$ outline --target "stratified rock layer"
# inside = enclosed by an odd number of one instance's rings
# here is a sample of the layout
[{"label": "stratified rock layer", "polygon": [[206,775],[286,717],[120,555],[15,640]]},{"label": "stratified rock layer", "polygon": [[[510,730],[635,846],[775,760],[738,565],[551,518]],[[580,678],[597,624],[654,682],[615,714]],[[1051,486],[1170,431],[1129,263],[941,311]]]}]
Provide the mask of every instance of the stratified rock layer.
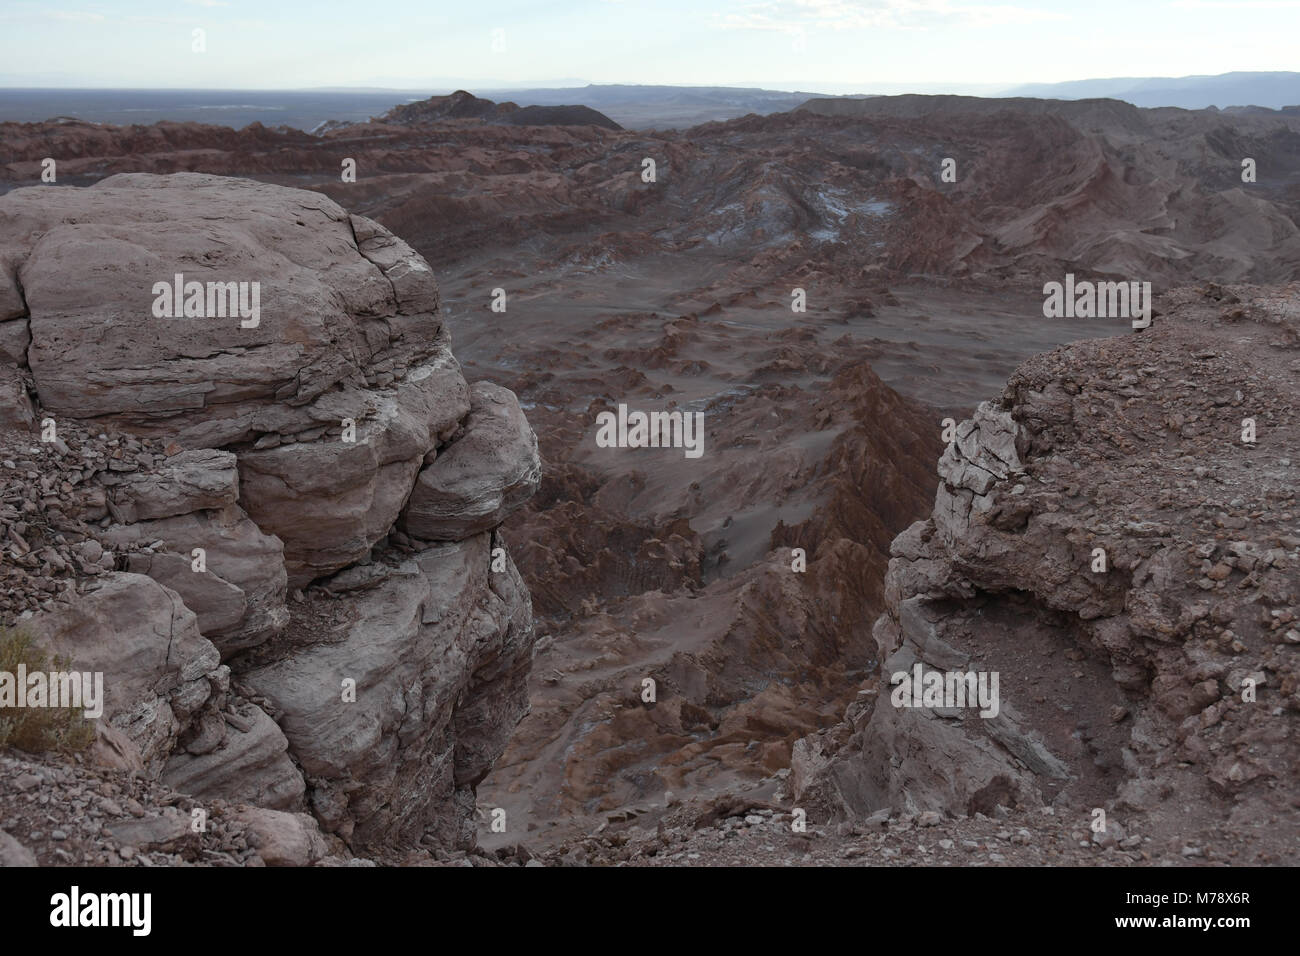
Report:
[{"label": "stratified rock layer", "polygon": [[[484,777],[527,708],[526,683],[532,648],[531,609],[515,566],[505,558],[492,570],[492,535],[482,534],[464,541],[430,548],[393,567],[378,566],[367,589],[351,600],[355,620],[325,641],[248,670],[241,679],[253,693],[271,700],[311,787],[311,804],[324,825],[357,845],[413,845],[427,834],[440,844],[473,845],[473,787]],[[453,804],[459,813],[438,812]]]},{"label": "stratified rock layer", "polygon": [[443,349],[428,363],[411,370],[397,387],[370,395],[365,420],[356,419],[356,436],[338,433],[314,442],[299,442],[270,449],[246,451],[241,458],[243,500],[262,525],[285,541],[290,586],[299,587],[363,557],[390,528],[410,495],[424,457],[452,433],[469,409],[468,390],[448,349]]}]

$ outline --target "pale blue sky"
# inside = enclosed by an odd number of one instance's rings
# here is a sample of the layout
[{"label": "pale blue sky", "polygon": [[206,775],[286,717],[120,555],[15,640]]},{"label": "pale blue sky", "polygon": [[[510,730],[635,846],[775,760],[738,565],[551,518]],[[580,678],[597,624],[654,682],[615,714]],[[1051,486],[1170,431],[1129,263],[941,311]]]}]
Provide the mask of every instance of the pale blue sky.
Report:
[{"label": "pale blue sky", "polygon": [[[0,85],[273,89],[324,86],[376,86],[413,88],[573,85],[586,82],[694,85],[751,85],[832,92],[891,92],[906,88],[980,91],[981,86],[1120,76],[1177,76],[1235,71],[1300,69],[1300,0],[691,0],[433,0],[125,0],[121,2],[0,0]],[[191,52],[194,28],[206,30],[207,52]]]}]

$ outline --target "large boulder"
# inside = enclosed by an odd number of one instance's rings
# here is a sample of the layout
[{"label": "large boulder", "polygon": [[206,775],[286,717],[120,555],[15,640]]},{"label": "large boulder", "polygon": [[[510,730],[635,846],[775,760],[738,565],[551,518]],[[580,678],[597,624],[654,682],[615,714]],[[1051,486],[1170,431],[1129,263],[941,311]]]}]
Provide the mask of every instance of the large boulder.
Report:
[{"label": "large boulder", "polygon": [[491,383],[478,382],[470,389],[470,408],[463,435],[437,455],[436,459],[421,471],[403,517],[404,528],[411,536],[428,541],[461,540],[495,527],[537,491],[541,471],[537,439],[519,407],[514,392]]},{"label": "large boulder", "polygon": [[[426,262],[380,225],[349,213],[321,194],[231,178],[186,173],[169,176],[124,173],[84,189],[20,188],[0,198],[0,285],[31,336],[24,348],[42,408],[54,415],[112,423],[192,449],[231,449],[238,455],[242,506],[261,528],[282,538],[293,587],[337,570],[362,557],[396,520],[426,455],[455,432],[468,409],[468,392],[438,315],[438,289]],[[166,517],[168,489],[125,489],[122,521]],[[186,483],[220,481],[213,493],[224,493],[228,464],[209,460],[175,476],[176,493],[201,490]],[[231,313],[232,294],[247,309]]]},{"label": "large boulder", "polygon": [[255,807],[241,807],[233,815],[233,824],[244,827],[249,842],[268,866],[308,866],[318,861],[328,853],[328,845],[319,830],[317,822],[311,817],[302,813],[289,813]]},{"label": "large boulder", "polygon": [[[1,197],[0,268],[12,270],[2,284],[22,289],[32,337],[29,356],[43,405],[55,414],[78,418],[108,418],[171,438],[189,447],[222,446],[270,432],[286,433],[316,428],[310,407],[323,397],[367,388],[367,374],[427,355],[438,334],[436,283],[425,265],[404,245],[375,264],[359,250],[350,215],[323,195],[238,179],[185,173],[168,176],[124,173],[84,189],[21,188]],[[257,315],[158,316],[157,302],[176,277],[203,284],[203,306],[207,311],[207,283],[246,282],[245,304],[253,306],[252,283],[257,283]],[[401,297],[384,271],[402,270]]]},{"label": "large boulder", "polygon": [[129,573],[112,573],[99,578],[72,606],[36,615],[24,624],[44,648],[72,660],[72,671],[102,674],[104,697],[103,718],[125,733],[139,749],[151,775],[157,777],[180,736],[204,713],[221,704],[229,678],[216,649],[199,631],[195,615],[185,606],[178,594],[148,577]]}]

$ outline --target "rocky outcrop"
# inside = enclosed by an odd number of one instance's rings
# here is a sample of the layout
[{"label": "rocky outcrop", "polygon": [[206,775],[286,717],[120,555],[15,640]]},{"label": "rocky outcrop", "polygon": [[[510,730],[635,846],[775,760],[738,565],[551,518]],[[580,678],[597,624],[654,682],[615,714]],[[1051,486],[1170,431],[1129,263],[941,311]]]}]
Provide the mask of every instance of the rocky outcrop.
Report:
[{"label": "rocky outcrop", "polygon": [[[316,194],[205,175],[119,175],[88,189],[24,189],[0,197],[0,303],[6,329],[21,322],[23,335],[0,337],[13,362],[0,368],[7,417],[0,424],[0,533],[14,561],[0,624],[22,623],[51,651],[68,655],[78,669],[104,672],[108,703],[95,752],[106,766],[131,767],[196,799],[251,805],[238,821],[267,863],[309,864],[327,855],[316,822],[358,847],[473,846],[475,791],[524,712],[533,638],[530,599],[494,528],[537,487],[540,468],[535,439],[510,391],[465,383],[438,315],[438,289],[427,263],[386,229]],[[436,538],[395,528],[420,480],[437,494],[426,507],[442,523]],[[37,446],[30,430],[41,417],[54,425]],[[165,305],[179,281],[181,312],[168,315]]]},{"label": "rocky outcrop", "polygon": [[[32,337],[26,354],[43,407],[53,415],[111,423],[191,449],[238,448],[244,507],[260,526],[283,537],[291,581],[296,587],[360,558],[396,518],[421,457],[438,441],[445,441],[466,412],[466,391],[437,314],[439,292],[429,267],[407,245],[367,219],[352,217],[325,197],[246,181],[191,174],[163,177],[123,174],[85,190],[18,190],[4,197],[6,228],[0,243],[0,261],[14,264],[0,280],[23,299]],[[70,258],[95,282],[66,282]]]},{"label": "rocky outcrop", "polygon": [[[1146,333],[1078,344],[1031,360],[1016,373],[999,401],[984,404],[959,428],[940,461],[934,513],[896,538],[885,586],[887,609],[873,628],[881,669],[836,727],[798,742],[793,763],[794,799],[838,818],[860,818],[881,809],[966,815],[1004,807],[1049,804],[1085,824],[1094,807],[1123,815],[1144,813],[1173,798],[1198,810],[1196,819],[1172,811],[1150,817],[1150,827],[1219,827],[1244,813],[1295,815],[1281,794],[1293,783],[1300,695],[1300,542],[1293,462],[1300,459],[1300,431],[1295,426],[1300,360],[1269,363],[1264,355],[1300,356],[1295,287],[1280,295],[1239,287],[1225,309],[1218,287],[1170,294],[1166,313]],[[920,671],[998,673],[1001,706],[990,715],[946,700],[914,707],[898,696],[898,679]]]},{"label": "rocky outcrop", "polygon": [[[371,123],[418,127],[450,120],[477,120],[487,123],[504,123],[517,126],[594,126],[613,131],[623,130],[621,126],[599,111],[583,105],[533,106],[520,107],[512,102],[499,103],[459,90],[447,96],[434,96],[424,100],[395,107]],[[330,129],[347,128],[345,124],[327,124]]]}]

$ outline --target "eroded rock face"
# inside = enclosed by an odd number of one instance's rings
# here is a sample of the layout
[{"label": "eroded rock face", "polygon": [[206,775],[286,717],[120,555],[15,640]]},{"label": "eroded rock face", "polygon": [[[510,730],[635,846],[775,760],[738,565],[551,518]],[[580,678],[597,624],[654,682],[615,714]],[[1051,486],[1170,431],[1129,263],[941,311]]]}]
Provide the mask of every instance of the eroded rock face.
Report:
[{"label": "eroded rock face", "polygon": [[[484,533],[460,542],[430,548],[389,569],[351,600],[356,619],[333,638],[248,670],[241,678],[251,691],[270,700],[309,782],[311,805],[324,826],[358,846],[393,843],[411,846],[427,834],[440,844],[470,845],[473,841],[473,787],[485,775],[527,709],[526,680],[532,645],[531,610],[519,575],[502,551],[497,556],[500,570],[492,571],[492,535]],[[348,681],[354,682],[355,700],[348,700]]]},{"label": "eroded rock face", "polygon": [[[244,826],[259,838],[266,863],[314,864],[326,851],[315,821],[360,847],[472,846],[475,833],[474,792],[524,712],[533,637],[530,599],[494,528],[538,486],[537,442],[510,392],[491,386],[468,387],[438,317],[438,289],[427,263],[386,229],[315,194],[210,175],[117,176],[86,189],[17,190],[0,198],[0,394],[6,400],[0,442],[50,416],[66,438],[20,454],[7,488],[40,476],[17,508],[0,509],[1,530],[22,573],[6,576],[34,593],[6,605],[1,625],[24,619],[40,644],[105,677],[108,703],[93,758],[110,767],[134,767],[195,798],[250,803]],[[185,282],[256,283],[259,306],[247,314],[158,316],[154,302],[179,273]],[[395,529],[422,471],[446,458],[437,513],[453,543],[429,547]],[[58,588],[43,587],[42,576],[58,573]],[[342,692],[344,680],[355,680],[355,700]]]},{"label": "eroded rock face", "polygon": [[[885,584],[887,610],[874,627],[881,669],[837,727],[796,744],[792,770],[795,798],[838,817],[860,817],[883,808],[967,815],[1001,806],[1051,804],[1057,815],[1086,822],[1093,807],[1141,814],[1172,798],[1212,816],[1294,814],[1277,796],[1296,757],[1300,675],[1288,630],[1300,616],[1300,542],[1293,462],[1300,460],[1296,398],[1300,363],[1265,359],[1273,349],[1296,355],[1298,291],[1235,290],[1236,309],[1220,309],[1221,289],[1171,292],[1164,313],[1146,333],[1077,344],[1034,359],[1020,367],[999,402],[982,404],[941,458],[934,514],[896,538]],[[898,706],[892,678],[919,665],[926,671],[999,673],[1000,712],[986,719],[973,708]],[[1185,816],[1167,807],[1147,818],[1145,832],[1157,834]],[[1241,441],[1247,417],[1259,427],[1255,442]]]}]

